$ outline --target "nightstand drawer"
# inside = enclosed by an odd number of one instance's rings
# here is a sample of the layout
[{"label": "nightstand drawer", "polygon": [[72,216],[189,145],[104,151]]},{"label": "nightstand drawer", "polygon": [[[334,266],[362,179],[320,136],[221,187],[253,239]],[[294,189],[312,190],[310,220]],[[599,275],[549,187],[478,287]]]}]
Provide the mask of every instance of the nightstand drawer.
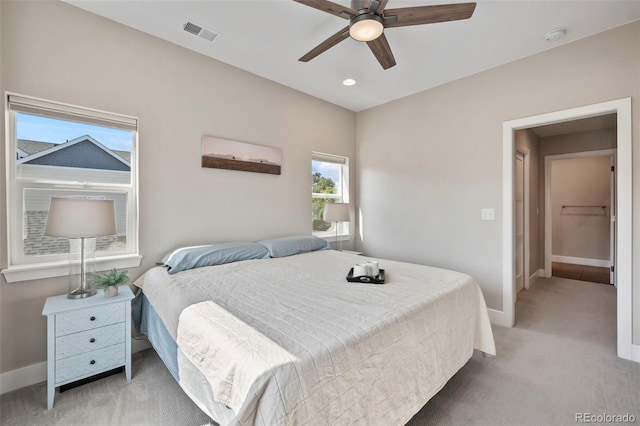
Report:
[{"label": "nightstand drawer", "polygon": [[58,314],[55,318],[56,324],[55,336],[57,337],[121,322],[125,320],[124,316],[125,310],[124,303],[110,303],[110,304],[92,307]]},{"label": "nightstand drawer", "polygon": [[126,353],[125,350],[125,344],[123,343],[74,356],[55,361],[55,383],[61,383],[66,382],[75,378],[86,377],[124,365]]},{"label": "nightstand drawer", "polygon": [[63,336],[56,338],[56,347],[55,351],[57,360],[87,352],[118,344],[125,342],[125,322],[121,323]]}]

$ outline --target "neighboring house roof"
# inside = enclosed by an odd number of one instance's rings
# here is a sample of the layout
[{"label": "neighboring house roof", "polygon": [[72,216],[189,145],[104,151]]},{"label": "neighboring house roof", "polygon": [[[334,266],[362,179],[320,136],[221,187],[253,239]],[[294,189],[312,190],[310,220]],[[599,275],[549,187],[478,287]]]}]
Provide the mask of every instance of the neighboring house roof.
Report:
[{"label": "neighboring house roof", "polygon": [[17,158],[18,160],[22,158],[27,157],[29,154],[19,148],[17,148],[17,154],[16,152]]},{"label": "neighboring house roof", "polygon": [[[89,135],[85,135],[61,144],[49,144],[49,147],[39,150],[28,156],[18,160],[17,164],[49,165],[53,166],[87,168],[126,171],[130,171],[130,154],[123,151],[114,152],[103,145]],[[44,142],[29,141],[25,141],[25,147],[35,150],[43,147]],[[18,148],[28,152],[20,143]]]},{"label": "neighboring house roof", "polygon": [[131,158],[131,152],[127,151],[111,150],[111,151],[122,158],[130,164]]},{"label": "neighboring house roof", "polygon": [[44,142],[31,140],[17,139],[17,146],[18,150],[24,152],[28,155],[32,155],[55,146],[55,143]]}]

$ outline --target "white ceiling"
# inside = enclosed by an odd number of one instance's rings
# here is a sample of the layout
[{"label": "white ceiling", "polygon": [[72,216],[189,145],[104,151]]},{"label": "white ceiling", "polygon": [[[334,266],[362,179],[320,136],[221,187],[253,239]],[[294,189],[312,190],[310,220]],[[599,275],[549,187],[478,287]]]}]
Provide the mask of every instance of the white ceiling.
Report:
[{"label": "white ceiling", "polygon": [[588,131],[608,129],[617,129],[617,114],[613,114],[610,114],[575,120],[537,127],[532,128],[532,130],[537,136],[541,138]]},{"label": "white ceiling", "polygon": [[[468,20],[390,29],[384,30],[398,64],[394,67],[384,71],[365,44],[349,38],[307,63],[297,62],[298,58],[348,24],[346,20],[289,0],[230,0],[184,1],[158,0],[142,1],[66,0],[68,3],[266,78],[354,111],[366,109],[424,90],[636,20],[640,19],[640,0],[525,0],[479,1],[473,16]],[[185,32],[182,25],[188,20],[221,34],[213,43]],[[387,8],[461,2],[455,1],[390,0]],[[553,44],[545,40],[546,32],[556,28],[566,28],[567,36]],[[356,86],[344,87],[341,82],[347,78],[357,79]],[[348,6],[349,1],[335,1]]]}]

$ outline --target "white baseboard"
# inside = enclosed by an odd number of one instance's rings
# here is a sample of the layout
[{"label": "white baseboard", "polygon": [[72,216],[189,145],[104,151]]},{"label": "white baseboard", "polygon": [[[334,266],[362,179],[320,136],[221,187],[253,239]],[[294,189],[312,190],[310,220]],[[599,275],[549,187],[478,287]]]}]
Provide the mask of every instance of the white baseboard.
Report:
[{"label": "white baseboard", "polygon": [[528,289],[532,289],[535,284],[538,278],[543,277],[544,277],[544,269],[538,269],[540,270],[536,270],[529,278],[529,285]]},{"label": "white baseboard", "polygon": [[538,269],[540,270],[536,270],[530,277],[530,282],[532,282],[538,279],[539,278],[544,277],[544,269]]},{"label": "white baseboard", "polygon": [[[47,380],[47,362],[45,361],[0,374],[0,395],[25,387],[42,382]],[[138,352],[150,348],[150,345],[144,340],[132,340],[132,353]]]},{"label": "white baseboard", "polygon": [[640,345],[636,345],[632,344],[632,351],[631,355],[632,357],[631,359],[636,362],[639,362],[640,364]]},{"label": "white baseboard", "polygon": [[552,261],[555,262],[574,264],[579,265],[586,266],[603,267],[608,268],[612,265],[610,260],[593,259],[575,257],[552,255]]},{"label": "white baseboard", "polygon": [[41,382],[47,379],[47,362],[42,362],[0,374],[0,394],[2,394]]},{"label": "white baseboard", "polygon": [[489,314],[490,322],[493,324],[505,327],[512,327],[512,326],[505,316],[503,311],[500,311],[489,308],[487,308],[488,314]]}]

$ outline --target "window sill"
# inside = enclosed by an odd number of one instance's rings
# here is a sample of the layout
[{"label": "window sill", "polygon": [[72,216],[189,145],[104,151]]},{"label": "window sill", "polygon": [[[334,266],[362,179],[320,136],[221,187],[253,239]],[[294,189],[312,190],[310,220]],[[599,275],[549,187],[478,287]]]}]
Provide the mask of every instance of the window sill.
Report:
[{"label": "window sill", "polygon": [[330,235],[318,236],[319,238],[323,239],[328,242],[331,243],[338,241],[342,241],[342,242],[346,241],[350,241],[351,237],[350,234],[341,234],[336,237],[335,233],[334,235]]},{"label": "window sill", "polygon": [[[17,282],[56,277],[65,276],[69,274],[69,263],[65,261],[59,262],[41,263],[35,264],[15,265],[1,271],[8,283],[12,283]],[[143,257],[140,255],[132,255],[115,256],[96,258],[96,272],[109,270],[114,268],[121,269],[131,268],[139,266]]]}]

